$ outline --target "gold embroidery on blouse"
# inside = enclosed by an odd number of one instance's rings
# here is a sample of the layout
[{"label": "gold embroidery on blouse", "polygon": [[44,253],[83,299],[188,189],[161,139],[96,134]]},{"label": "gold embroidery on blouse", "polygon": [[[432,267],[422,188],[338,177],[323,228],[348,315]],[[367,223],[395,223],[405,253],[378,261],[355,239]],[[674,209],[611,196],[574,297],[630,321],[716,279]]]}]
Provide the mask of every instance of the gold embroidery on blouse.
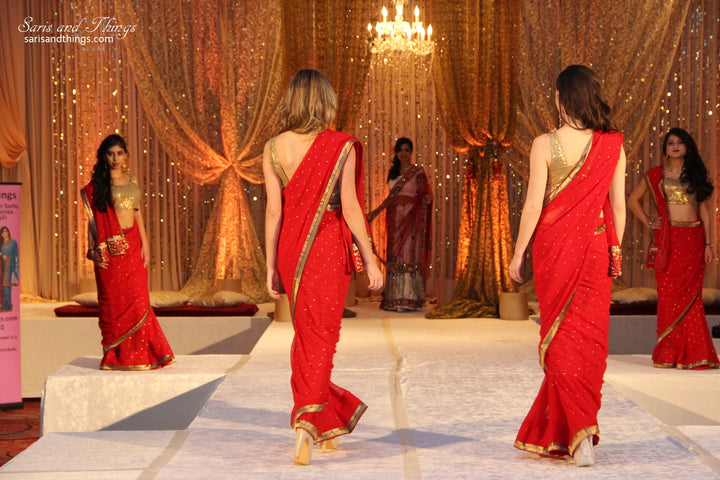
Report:
[{"label": "gold embroidery on blouse", "polygon": [[129,182],[125,184],[115,185],[111,185],[111,188],[113,203],[115,210],[127,210],[131,209],[138,210],[140,201],[141,191],[135,179],[132,175],[128,174],[129,178]]},{"label": "gold embroidery on blouse", "polygon": [[663,188],[667,199],[667,203],[671,205],[676,205],[697,204],[697,199],[695,195],[687,192],[688,182],[683,182],[678,178],[676,178],[665,176]]}]

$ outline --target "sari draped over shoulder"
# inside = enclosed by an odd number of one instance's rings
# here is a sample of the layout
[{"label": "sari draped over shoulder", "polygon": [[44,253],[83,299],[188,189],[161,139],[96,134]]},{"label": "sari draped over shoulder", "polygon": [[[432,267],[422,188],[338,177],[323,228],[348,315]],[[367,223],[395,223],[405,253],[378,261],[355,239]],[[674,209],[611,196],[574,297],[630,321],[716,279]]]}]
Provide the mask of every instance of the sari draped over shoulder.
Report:
[{"label": "sari draped over shoulder", "polygon": [[357,161],[355,175],[358,200],[363,205],[362,149],[357,139],[340,132],[326,130],[317,136],[292,177],[288,178],[280,167],[272,138],[270,142],[271,160],[283,184],[283,215],[278,244],[277,266],[284,289],[288,294],[295,333],[291,351],[291,384],[294,400],[291,421],[292,428],[303,427],[318,442],[351,432],[367,406],[351,393],[330,381],[333,358],[339,338],[343,310],[354,263],[352,257],[352,235],[342,215],[338,185],[342,168],[351,149],[355,149]]},{"label": "sari draped over shoulder", "polygon": [[141,254],[142,242],[137,222],[129,229],[121,229],[114,206],[108,205],[104,213],[96,209],[93,197],[93,186],[91,182],[82,190],[81,195],[87,211],[95,247],[88,252],[88,256],[94,263],[98,294],[99,324],[102,336],[103,357],[99,368],[109,370],[148,370],[162,367],[174,362],[174,356],[150,304],[146,268]]},{"label": "sari draped over shoulder", "polygon": [[596,444],[600,436],[597,421],[607,354],[611,278],[609,274],[611,248],[617,244],[608,194],[613,175],[619,159],[623,134],[594,132],[588,154],[575,165],[567,176],[547,198],[536,229],[533,245],[533,266],[541,320],[539,355],[545,377],[537,397],[522,425],[515,442],[516,448],[545,455],[572,454],[581,441],[590,436]]},{"label": "sari draped over shoulder", "polygon": [[708,327],[702,297],[702,292],[704,273],[704,233],[702,224],[699,220],[695,222],[674,222],[670,220],[664,188],[663,167],[659,166],[649,170],[646,177],[662,222],[662,227],[654,231],[653,245],[656,249],[653,267],[655,271],[658,293],[657,316],[657,342],[652,355],[654,366],[662,368],[695,369],[718,368],[720,364]]},{"label": "sari draped over shoulder", "polygon": [[387,310],[423,308],[425,304],[425,289],[431,257],[431,236],[432,192],[424,169],[418,165],[407,170],[392,186],[388,197],[381,206],[386,209],[386,228],[387,238],[386,261],[386,282],[380,307]]}]

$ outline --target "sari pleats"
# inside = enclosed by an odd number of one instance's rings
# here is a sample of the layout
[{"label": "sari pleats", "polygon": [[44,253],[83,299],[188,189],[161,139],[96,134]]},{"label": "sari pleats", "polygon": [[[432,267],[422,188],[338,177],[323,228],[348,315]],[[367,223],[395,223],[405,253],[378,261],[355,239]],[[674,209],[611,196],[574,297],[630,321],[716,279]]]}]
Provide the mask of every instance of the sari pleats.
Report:
[{"label": "sari pleats", "polygon": [[546,201],[535,234],[533,245],[533,267],[541,320],[539,354],[545,377],[538,394],[517,435],[515,448],[545,455],[571,455],[584,438],[591,437],[596,444],[599,439],[597,416],[601,403],[601,390],[608,351],[608,334],[611,281],[609,274],[610,248],[616,241],[608,201],[608,192],[622,144],[622,134],[595,132],[588,156],[571,171],[559,190]]},{"label": "sari pleats", "polygon": [[652,359],[656,367],[687,369],[718,368],[719,364],[707,323],[702,298],[702,291],[704,272],[703,256],[704,252],[704,234],[702,225],[695,226],[670,226],[670,243],[668,264],[664,271],[655,271],[658,288],[657,327],[658,342],[653,352]]},{"label": "sari pleats", "polygon": [[124,255],[111,256],[107,270],[96,267],[95,272],[98,291],[99,315],[99,324],[102,335],[103,355],[100,368],[111,370],[148,370],[158,368],[174,362],[174,356],[169,344],[150,305],[148,289],[147,272],[141,253],[141,238],[138,226],[136,222],[132,228],[122,231],[129,247]]},{"label": "sari pleats", "polygon": [[[290,305],[295,333],[291,350],[291,384],[294,402],[291,418],[292,428],[305,428],[317,443],[352,431],[366,407],[356,396],[331,382],[334,355],[339,338],[343,311],[350,279],[349,248],[345,224],[341,209],[323,211],[314,239],[307,236],[313,230],[310,226],[322,202],[322,198],[339,154],[345,144],[351,137],[338,132],[326,131],[318,136],[283,192],[283,222],[278,243],[278,269],[285,292],[296,292]],[[308,237],[312,241],[299,280],[294,281],[301,258],[301,249]],[[356,161],[360,169],[363,162],[359,153]]]}]

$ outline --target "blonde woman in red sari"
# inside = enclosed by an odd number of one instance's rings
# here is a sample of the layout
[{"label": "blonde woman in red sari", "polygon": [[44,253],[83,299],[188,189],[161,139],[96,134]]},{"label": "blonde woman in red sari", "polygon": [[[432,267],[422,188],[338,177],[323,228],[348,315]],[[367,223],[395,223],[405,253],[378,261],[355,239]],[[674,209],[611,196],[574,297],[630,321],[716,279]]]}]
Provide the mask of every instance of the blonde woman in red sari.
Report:
[{"label": "blonde woman in red sari", "polygon": [[[711,196],[713,188],[695,142],[685,130],[673,127],[666,135],[663,142],[665,164],[649,169],[645,182],[639,183],[628,198],[629,209],[653,232],[653,242],[647,266],[654,269],[658,288],[657,323],[658,340],[652,356],[654,366],[660,368],[697,369],[716,368],[720,366],[707,324],[702,297],[704,266],[714,259],[711,226],[714,222]],[[650,190],[658,214],[654,220],[640,205],[640,199]]]},{"label": "blonde woman in red sari", "polygon": [[288,295],[295,334],[291,350],[291,384],[294,400],[290,423],[297,434],[293,458],[295,463],[306,465],[310,463],[313,443],[320,443],[323,450],[335,449],[337,436],[352,432],[367,406],[351,393],[331,382],[332,362],[339,336],[344,305],[352,271],[365,267],[370,280],[369,289],[376,290],[382,287],[383,277],[374,259],[367,222],[362,211],[363,195],[362,147],[355,137],[329,129],[336,113],[336,95],[324,76],[318,71],[306,69],[298,71],[291,81],[284,101],[280,134],[265,145],[263,163],[267,195],[266,220],[267,288],[271,298],[280,299],[281,285]]},{"label": "blonde woman in red sari", "polygon": [[425,306],[425,289],[430,261],[432,191],[423,167],[414,165],[412,158],[413,146],[411,139],[401,137],[395,143],[393,165],[388,174],[389,196],[374,210],[368,214],[368,220],[372,221],[382,210],[386,210],[386,279],[380,307],[392,311],[414,311]]},{"label": "blonde woman in red sari", "polygon": [[142,216],[139,210],[140,190],[133,176],[124,170],[128,154],[126,143],[121,136],[112,134],[104,139],[97,152],[97,161],[94,167],[91,182],[80,192],[88,215],[90,247],[87,257],[93,260],[98,293],[99,323],[102,335],[103,357],[99,368],[110,370],[149,370],[163,367],[175,361],[173,353],[150,305],[147,276],[149,249]]},{"label": "blonde woman in red sari", "polygon": [[536,399],[522,425],[515,441],[515,448],[548,456],[571,455],[577,466],[591,466],[594,462],[593,446],[600,440],[597,419],[607,355],[611,277],[618,275],[621,262],[620,247],[626,219],[624,190],[625,160],[621,134],[616,132],[609,119],[609,107],[602,99],[599,78],[590,68],[573,64],[560,73],[556,83],[556,104],[562,124],[558,129],[534,139],[530,155],[530,177],[514,255],[508,271],[515,281],[521,282],[525,251],[533,236],[533,267],[541,320],[539,354],[545,377]]}]

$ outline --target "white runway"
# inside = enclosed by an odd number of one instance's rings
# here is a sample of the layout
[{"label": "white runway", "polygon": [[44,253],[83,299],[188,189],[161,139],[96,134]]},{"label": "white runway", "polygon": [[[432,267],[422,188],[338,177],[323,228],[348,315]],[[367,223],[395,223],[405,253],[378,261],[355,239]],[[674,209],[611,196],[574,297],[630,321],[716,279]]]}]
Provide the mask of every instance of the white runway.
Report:
[{"label": "white runway", "polygon": [[[323,453],[315,448],[311,466],[297,466],[291,461],[294,433],[290,427],[291,402],[289,355],[292,324],[272,322],[250,355],[249,361],[223,381],[187,429],[178,431],[105,431],[86,433],[49,433],[0,470],[0,480],[177,479],[565,479],[720,479],[720,371],[682,371],[653,369],[647,355],[610,355],[599,420],[601,440],[596,449],[596,466],[579,469],[568,459],[547,459],[512,448],[515,435],[540,386],[542,375],[537,359],[538,327],[535,322],[488,319],[425,320],[420,314],[395,314],[379,310],[376,303],[362,303],[352,308],[359,317],[344,319],[332,381],[352,391],[370,406],[353,434],[341,437],[338,451]],[[259,316],[274,307],[262,304]]]}]

